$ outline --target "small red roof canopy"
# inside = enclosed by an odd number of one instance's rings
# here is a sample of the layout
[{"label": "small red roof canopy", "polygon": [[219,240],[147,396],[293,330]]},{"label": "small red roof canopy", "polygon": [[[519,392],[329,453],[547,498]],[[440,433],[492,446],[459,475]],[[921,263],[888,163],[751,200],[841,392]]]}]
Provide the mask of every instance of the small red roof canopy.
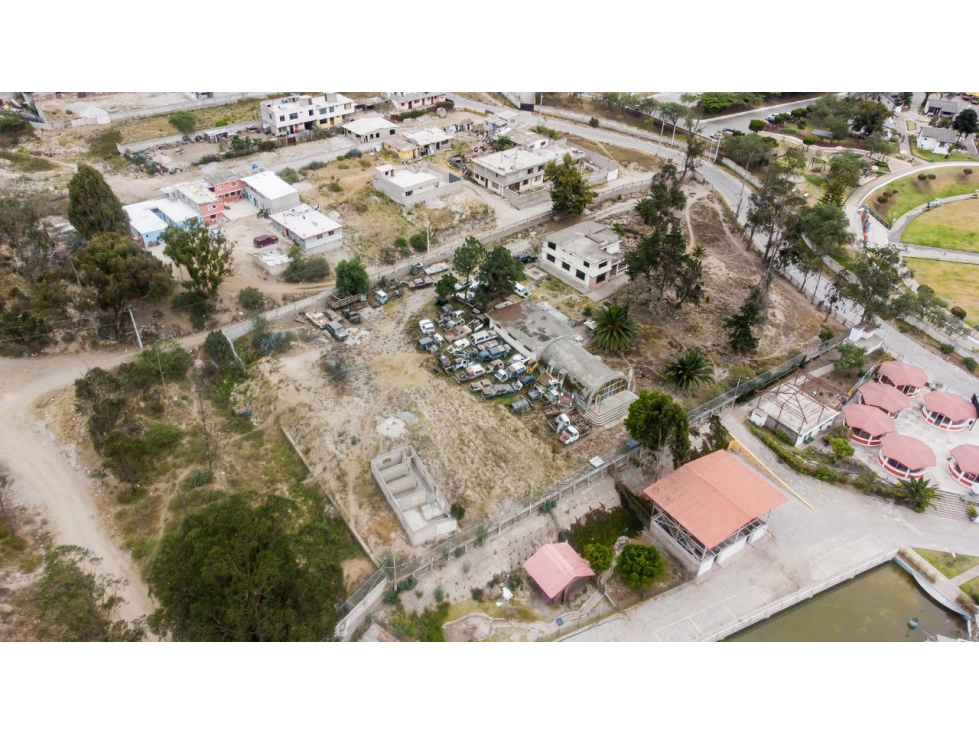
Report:
[{"label": "small red roof canopy", "polygon": [[965,472],[972,474],[979,474],[979,446],[971,445],[962,445],[951,450],[950,453],[955,459],[960,469]]},{"label": "small red roof canopy", "polygon": [[893,383],[898,386],[904,386],[908,385],[918,388],[924,387],[927,382],[927,377],[924,371],[918,367],[899,361],[890,361],[882,364],[878,369],[878,373],[886,377]]},{"label": "small red roof canopy", "polygon": [[926,410],[943,415],[955,422],[966,420],[974,420],[977,416],[976,409],[970,401],[958,394],[949,392],[935,391],[925,394],[924,401]]},{"label": "small red roof canopy", "polygon": [[713,548],[747,524],[787,501],[768,481],[750,469],[733,454],[720,450],[684,465],[646,489],[645,494],[677,521],[707,548]]},{"label": "small red roof canopy", "polygon": [[867,382],[859,387],[858,391],[862,397],[865,404],[882,409],[889,413],[895,413],[910,406],[910,398],[893,386],[872,382]]},{"label": "small red roof canopy", "polygon": [[523,568],[549,599],[554,599],[571,583],[579,578],[594,576],[595,574],[586,561],[579,556],[567,542],[549,544],[542,547],[524,563]]},{"label": "small red roof canopy", "polygon": [[842,409],[847,425],[852,428],[865,431],[872,436],[876,437],[895,431],[895,424],[892,418],[880,409],[869,405],[856,404],[846,406]]},{"label": "small red roof canopy", "polygon": [[891,433],[883,437],[881,445],[881,451],[884,457],[895,460],[912,470],[916,470],[936,466],[937,460],[933,450],[920,440],[907,436],[895,433]]}]

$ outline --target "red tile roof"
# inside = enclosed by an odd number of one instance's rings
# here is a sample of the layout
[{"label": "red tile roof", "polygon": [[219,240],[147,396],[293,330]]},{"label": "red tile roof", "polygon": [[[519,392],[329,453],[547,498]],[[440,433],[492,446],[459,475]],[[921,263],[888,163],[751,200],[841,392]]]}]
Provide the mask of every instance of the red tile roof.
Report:
[{"label": "red tile roof", "polygon": [[554,599],[571,583],[577,579],[596,575],[586,561],[579,556],[567,542],[549,544],[542,547],[524,563],[523,568],[542,590],[549,599]]},{"label": "red tile roof", "polygon": [[752,470],[733,454],[721,450],[686,464],[646,489],[644,493],[708,548],[713,548],[745,525],[788,500],[768,481]]},{"label": "red tile roof", "polygon": [[956,462],[962,471],[975,474],[979,474],[979,446],[973,445],[961,445],[951,450],[950,454],[955,458]]},{"label": "red tile roof", "polygon": [[883,409],[889,413],[895,413],[910,406],[910,399],[902,392],[893,386],[874,382],[867,382],[859,387],[858,390],[865,404]]},{"label": "red tile roof", "polygon": [[923,370],[913,365],[898,361],[890,361],[882,364],[878,369],[878,373],[886,377],[893,383],[898,386],[904,386],[908,385],[918,388],[924,387],[927,382],[927,376]]},{"label": "red tile roof", "polygon": [[852,428],[865,431],[875,437],[895,431],[895,421],[886,413],[876,407],[856,403],[847,406],[842,409],[847,425]]},{"label": "red tile roof", "polygon": [[925,407],[927,411],[941,414],[955,422],[967,420],[975,420],[977,416],[976,410],[971,401],[955,393],[939,391],[933,391],[925,395],[924,400]]},{"label": "red tile roof", "polygon": [[886,458],[895,460],[912,470],[917,470],[938,465],[936,457],[933,450],[926,444],[915,438],[895,433],[891,433],[883,437],[881,445],[881,453]]}]

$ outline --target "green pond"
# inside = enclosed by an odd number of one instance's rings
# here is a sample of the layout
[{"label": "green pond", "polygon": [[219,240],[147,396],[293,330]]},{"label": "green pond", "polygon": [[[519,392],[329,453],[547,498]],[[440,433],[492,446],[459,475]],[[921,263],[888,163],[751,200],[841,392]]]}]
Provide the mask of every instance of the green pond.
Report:
[{"label": "green pond", "polygon": [[[891,642],[924,641],[926,633],[957,637],[966,635],[966,625],[963,618],[936,603],[920,589],[912,576],[896,563],[890,562],[785,610],[728,638],[727,641],[772,642],[867,642],[872,641]],[[907,626],[910,618],[917,618],[920,626],[913,630]]]}]

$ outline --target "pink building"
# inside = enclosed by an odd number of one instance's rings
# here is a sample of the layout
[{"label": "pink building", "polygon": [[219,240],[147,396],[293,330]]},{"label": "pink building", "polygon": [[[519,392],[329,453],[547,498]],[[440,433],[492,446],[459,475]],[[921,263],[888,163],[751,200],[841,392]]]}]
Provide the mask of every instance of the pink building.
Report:
[{"label": "pink building", "polygon": [[927,468],[937,466],[937,460],[932,449],[921,441],[917,439],[895,433],[891,433],[883,437],[878,455],[878,462],[885,471],[901,479],[918,478],[923,476]]},{"label": "pink building", "polygon": [[446,101],[445,93],[418,92],[413,93],[391,93],[388,98],[398,114],[415,110],[429,108]]},{"label": "pink building", "polygon": [[959,482],[974,492],[979,491],[979,446],[971,445],[962,445],[950,450],[951,459],[948,465],[950,474]]},{"label": "pink building", "polygon": [[242,199],[244,186],[240,178],[212,185],[210,189],[217,197],[223,201],[236,201]]},{"label": "pink building", "polygon": [[567,542],[546,544],[525,562],[523,568],[534,583],[551,603],[566,602],[573,594],[587,583],[587,579],[596,575],[585,560],[579,556]]},{"label": "pink building", "polygon": [[193,181],[195,182],[180,183],[162,190],[169,200],[182,201],[200,213],[205,225],[212,226],[224,221],[224,201],[211,190],[205,181]]},{"label": "pink building", "polygon": [[934,391],[925,395],[922,415],[928,423],[944,430],[951,431],[960,431],[970,427],[977,420],[977,412],[971,401],[955,393]]},{"label": "pink building", "polygon": [[860,404],[853,404],[843,408],[846,424],[851,430],[851,440],[862,445],[873,446],[880,444],[883,436],[895,430],[895,424],[892,418],[880,409],[872,406]]}]

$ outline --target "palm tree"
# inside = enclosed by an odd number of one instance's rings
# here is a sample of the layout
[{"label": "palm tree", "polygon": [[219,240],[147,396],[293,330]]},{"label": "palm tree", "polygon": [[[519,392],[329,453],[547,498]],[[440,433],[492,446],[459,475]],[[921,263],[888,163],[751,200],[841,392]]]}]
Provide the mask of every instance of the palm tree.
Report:
[{"label": "palm tree", "polygon": [[615,304],[604,307],[595,319],[596,325],[594,330],[593,341],[596,346],[604,351],[611,352],[619,351],[630,346],[636,339],[638,335],[638,329],[636,324],[631,318],[627,307]]},{"label": "palm tree", "polygon": [[714,372],[711,366],[699,352],[693,349],[689,349],[684,353],[676,356],[668,363],[664,372],[667,379],[688,394],[691,388],[699,384],[709,384],[714,382]]},{"label": "palm tree", "polygon": [[899,496],[909,504],[915,512],[922,513],[930,506],[937,492],[937,488],[927,479],[923,477],[911,478],[899,481],[897,489]]}]

